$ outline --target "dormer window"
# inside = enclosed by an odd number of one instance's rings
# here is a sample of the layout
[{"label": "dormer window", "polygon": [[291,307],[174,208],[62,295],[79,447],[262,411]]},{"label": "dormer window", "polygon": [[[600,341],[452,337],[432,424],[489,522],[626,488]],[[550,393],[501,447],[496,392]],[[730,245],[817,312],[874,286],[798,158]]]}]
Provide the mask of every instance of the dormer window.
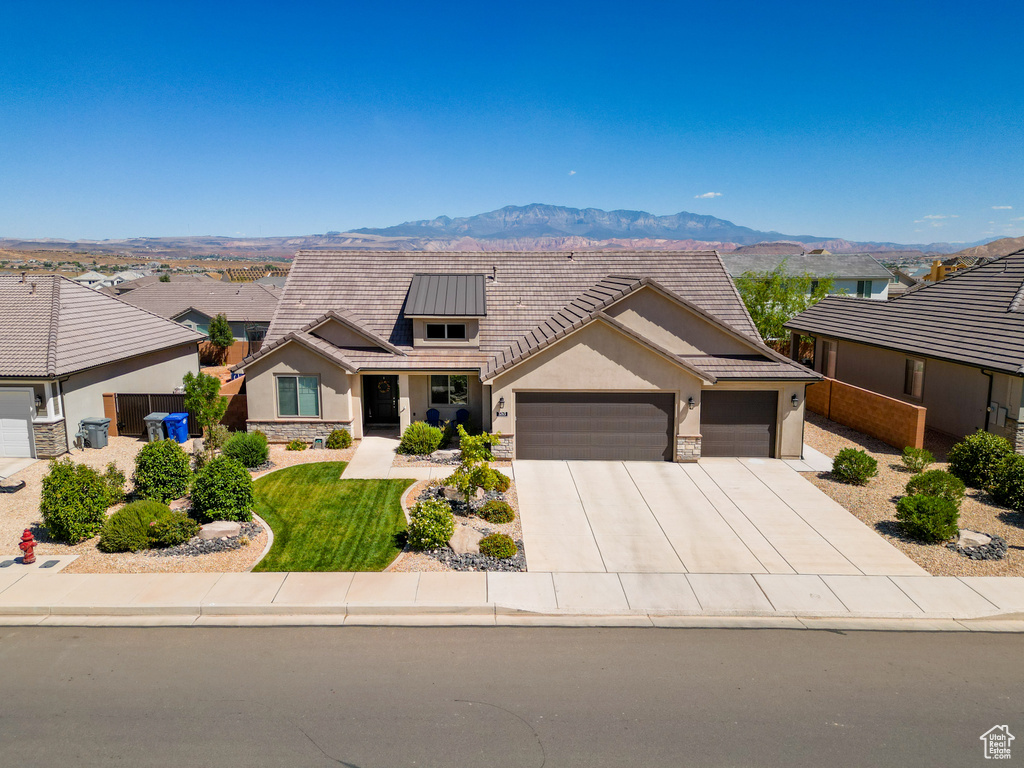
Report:
[{"label": "dormer window", "polygon": [[431,340],[465,340],[467,336],[465,323],[426,323],[426,339]]}]

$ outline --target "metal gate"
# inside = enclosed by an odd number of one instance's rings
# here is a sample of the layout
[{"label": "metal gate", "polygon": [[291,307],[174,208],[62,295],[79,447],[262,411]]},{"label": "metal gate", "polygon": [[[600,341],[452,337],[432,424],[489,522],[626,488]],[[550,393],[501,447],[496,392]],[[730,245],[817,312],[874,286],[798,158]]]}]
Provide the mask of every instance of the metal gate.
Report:
[{"label": "metal gate", "polygon": [[123,394],[117,393],[115,397],[116,423],[119,435],[131,437],[144,437],[146,432],[144,419],[149,413],[156,412],[177,413],[188,412],[189,416],[188,424],[190,437],[201,436],[202,432],[194,413],[187,411],[184,405],[185,394],[139,394],[131,393]]}]

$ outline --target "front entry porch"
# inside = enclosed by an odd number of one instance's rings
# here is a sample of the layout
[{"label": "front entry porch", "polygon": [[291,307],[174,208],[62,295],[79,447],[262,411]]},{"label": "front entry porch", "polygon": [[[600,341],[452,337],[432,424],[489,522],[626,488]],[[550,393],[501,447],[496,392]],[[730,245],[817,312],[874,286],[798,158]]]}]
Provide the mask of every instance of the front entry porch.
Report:
[{"label": "front entry porch", "polygon": [[368,429],[389,426],[399,425],[400,421],[399,396],[399,377],[395,375],[362,375],[362,382],[364,423]]}]

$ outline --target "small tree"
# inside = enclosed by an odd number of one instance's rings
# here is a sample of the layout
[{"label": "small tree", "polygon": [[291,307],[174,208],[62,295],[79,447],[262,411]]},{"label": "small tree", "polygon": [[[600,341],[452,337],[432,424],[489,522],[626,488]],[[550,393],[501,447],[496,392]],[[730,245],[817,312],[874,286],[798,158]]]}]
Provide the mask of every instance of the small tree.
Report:
[{"label": "small tree", "polygon": [[208,435],[209,430],[221,420],[226,410],[228,403],[228,399],[220,394],[221,382],[217,377],[202,373],[194,374],[187,372],[183,378],[185,393],[185,406],[188,411],[194,414],[198,423],[202,427],[204,435]]},{"label": "small tree", "polygon": [[170,275],[166,274],[160,275],[159,282],[166,283],[167,283],[171,282]]},{"label": "small tree", "polygon": [[784,324],[797,314],[816,304],[833,290],[834,282],[831,277],[817,278],[808,273],[794,275],[787,272],[785,260],[771,271],[763,272],[748,271],[736,279],[736,286],[757,329],[766,343],[780,345],[787,336]]},{"label": "small tree", "polygon": [[226,353],[226,350],[232,346],[234,342],[234,337],[230,325],[225,315],[222,313],[215,316],[210,322],[208,335],[210,343],[217,349],[219,358],[222,360]]}]

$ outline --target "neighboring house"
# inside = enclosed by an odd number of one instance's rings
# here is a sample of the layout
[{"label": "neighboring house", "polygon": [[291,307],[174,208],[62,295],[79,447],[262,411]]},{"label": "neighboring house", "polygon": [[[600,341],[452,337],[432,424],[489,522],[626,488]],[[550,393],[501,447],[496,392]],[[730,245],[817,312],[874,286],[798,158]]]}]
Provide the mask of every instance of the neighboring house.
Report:
[{"label": "neighboring house", "polygon": [[[155,283],[161,282],[162,275],[148,275],[101,289],[106,294],[119,296],[140,288],[147,287]],[[204,273],[197,274],[176,274],[168,275],[168,282],[175,283],[201,283],[218,282],[220,281],[210,277]]]},{"label": "neighboring house", "polygon": [[[811,252],[807,253],[783,255],[769,254],[722,254],[722,260],[730,275],[734,280],[748,272],[762,273],[771,272],[784,262],[787,273],[793,275],[809,274],[816,279],[832,278],[833,284],[832,293],[882,300],[887,300],[892,274],[870,254],[835,254]],[[812,282],[812,290],[816,284]]]},{"label": "neighboring house", "polygon": [[918,285],[921,281],[916,279],[906,272],[899,268],[892,269],[892,277],[888,291],[888,297],[890,300],[906,294],[907,290]]},{"label": "neighboring house", "polygon": [[1024,454],[1024,256],[1023,250],[978,266],[962,270],[938,282],[927,282],[891,302],[877,303],[842,297],[829,297],[789,321],[788,329],[815,338],[815,370],[850,384],[927,408],[927,426],[959,438],[981,428],[1006,437]]},{"label": "neighboring house", "polygon": [[272,286],[280,289],[285,286],[287,279],[287,275],[274,275],[260,278],[254,281],[256,284]]},{"label": "neighboring house", "polygon": [[471,427],[502,433],[499,455],[524,459],[695,460],[701,456],[758,456],[788,458],[801,456],[805,386],[821,377],[764,346],[716,252],[457,253],[304,251],[297,254],[264,347],[235,368],[246,373],[250,429],[260,429],[274,441],[325,437],[334,429],[350,430],[356,438],[372,427],[402,428],[436,410],[441,419],[457,419],[461,410]]},{"label": "neighboring house", "polygon": [[0,278],[0,456],[51,457],[66,453],[83,418],[104,416],[103,393],[170,393],[181,384],[185,372],[198,370],[198,344],[203,338],[193,331],[64,278],[51,275]]},{"label": "neighboring house", "polygon": [[[180,323],[205,335],[209,333],[209,322],[219,314],[224,314],[229,322],[235,342],[227,351],[223,364],[233,365],[258,349],[268,329],[280,295],[280,289],[261,285],[230,283],[205,279],[187,281],[155,282],[124,294],[119,298],[131,304]],[[209,343],[200,348],[205,360],[212,358],[215,352]]]},{"label": "neighboring house", "polygon": [[89,271],[71,279],[76,283],[83,286],[95,289],[99,289],[110,285],[111,276],[101,274],[95,271]]}]

